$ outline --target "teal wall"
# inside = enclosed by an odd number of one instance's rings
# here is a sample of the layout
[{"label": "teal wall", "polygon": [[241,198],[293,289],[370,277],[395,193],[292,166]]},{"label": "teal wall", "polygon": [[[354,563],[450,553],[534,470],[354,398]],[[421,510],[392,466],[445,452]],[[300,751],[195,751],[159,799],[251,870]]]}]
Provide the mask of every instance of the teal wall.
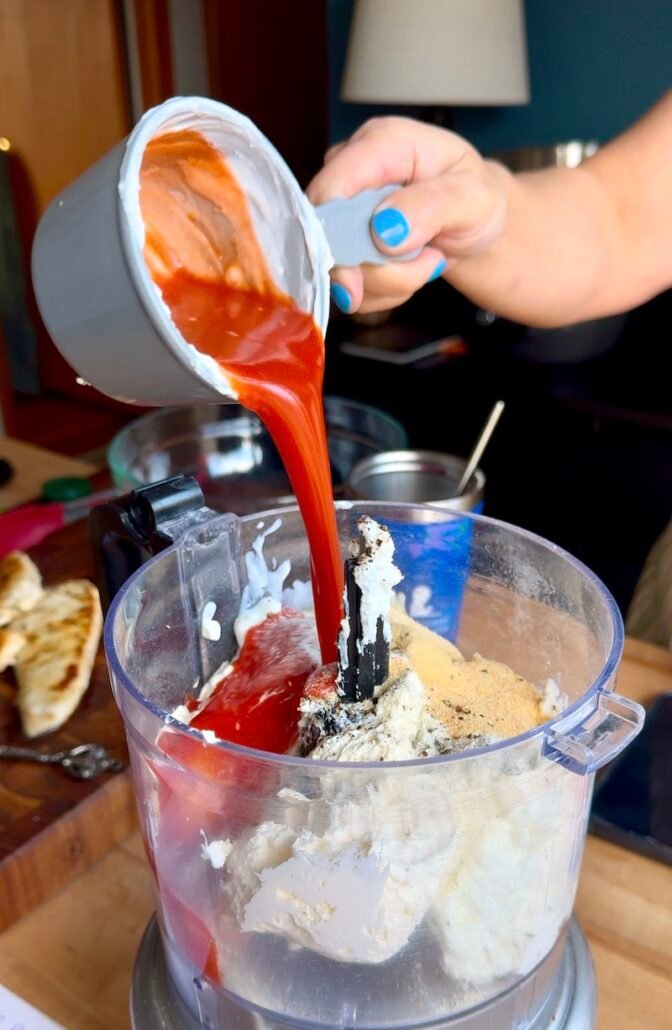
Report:
[{"label": "teal wall", "polygon": [[[617,134],[655,102],[672,84],[672,0],[526,0],[526,11],[532,102],[519,108],[463,108],[452,111],[453,127],[486,153],[526,145],[552,143],[572,138],[606,140]],[[331,94],[331,139],[343,139],[366,118],[387,109],[340,102],[338,95],[353,0],[330,0]],[[413,109],[395,108],[402,113],[417,114]]]},{"label": "teal wall", "polygon": [[[384,113],[398,113],[399,108],[386,107],[382,105],[369,105],[346,103],[340,100],[340,87],[345,61],[350,22],[355,0],[328,0],[328,18],[330,77],[330,138],[332,143],[343,140],[350,136],[361,123],[373,115]],[[410,109],[404,109],[404,113],[408,113]]]}]

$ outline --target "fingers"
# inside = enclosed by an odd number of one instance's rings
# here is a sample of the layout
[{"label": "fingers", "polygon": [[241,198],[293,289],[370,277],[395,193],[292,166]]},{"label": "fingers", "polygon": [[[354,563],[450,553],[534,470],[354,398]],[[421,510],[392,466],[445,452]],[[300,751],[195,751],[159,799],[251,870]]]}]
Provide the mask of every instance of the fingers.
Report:
[{"label": "fingers", "polygon": [[401,304],[426,282],[442,274],[454,259],[480,254],[498,238],[505,224],[508,189],[502,179],[505,170],[483,159],[464,139],[440,128],[402,117],[374,119],[364,124],[350,140],[330,148],[324,166],[308,188],[308,196],[316,206],[338,197],[348,198],[364,190],[397,183],[402,187],[387,197],[371,218],[371,234],[381,253],[394,257],[420,250],[418,258],[408,262],[390,262],[382,266],[365,265],[357,269],[336,268],[332,273],[332,300],[346,313],[375,311]]},{"label": "fingers", "polygon": [[440,251],[428,246],[416,259],[406,262],[392,262],[382,266],[367,265],[356,268],[337,268],[332,271],[332,300],[340,310],[348,314],[359,311],[363,313],[387,309],[403,303],[428,282],[437,278],[447,270],[447,263]]},{"label": "fingers", "polygon": [[338,143],[331,146],[327,151],[325,155],[324,160],[325,166],[348,144],[344,141]]},{"label": "fingers", "polygon": [[338,309],[348,315],[360,310],[364,294],[363,265],[356,268],[348,268],[338,267],[331,270],[331,299]]},{"label": "fingers", "polygon": [[376,189],[391,183],[408,183],[437,175],[463,161],[479,159],[468,143],[459,137],[442,129],[404,118],[383,118],[369,121],[358,130],[348,142],[331,149],[327,163],[310,184],[307,191],[312,204],[321,204],[337,197],[351,197],[365,188]]}]

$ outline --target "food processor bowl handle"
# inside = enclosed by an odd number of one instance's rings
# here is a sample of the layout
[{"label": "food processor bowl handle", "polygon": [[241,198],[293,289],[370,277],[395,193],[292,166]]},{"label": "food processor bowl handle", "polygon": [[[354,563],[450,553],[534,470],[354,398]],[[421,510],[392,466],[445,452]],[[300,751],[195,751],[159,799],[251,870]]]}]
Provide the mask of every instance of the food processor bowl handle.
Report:
[{"label": "food processor bowl handle", "polygon": [[147,486],[140,487],[123,496],[93,508],[89,517],[89,539],[92,547],[103,607],[105,612],[115,595],[128,578],[151,557],[167,548],[195,524],[207,522],[217,514],[205,506],[203,493],[195,478],[184,475],[178,475]]},{"label": "food processor bowl handle", "polygon": [[644,722],[645,712],[642,706],[610,690],[601,690],[588,699],[579,708],[550,727],[544,738],[544,753],[547,758],[581,775],[592,774],[609,762],[624,749],[639,732]]}]

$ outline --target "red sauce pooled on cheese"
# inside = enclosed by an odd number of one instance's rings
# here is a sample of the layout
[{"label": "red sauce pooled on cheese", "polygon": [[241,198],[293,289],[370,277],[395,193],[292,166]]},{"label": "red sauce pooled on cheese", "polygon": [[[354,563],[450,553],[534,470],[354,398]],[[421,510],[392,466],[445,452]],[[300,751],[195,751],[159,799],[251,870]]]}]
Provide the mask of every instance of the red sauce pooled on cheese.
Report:
[{"label": "red sauce pooled on cheese", "polygon": [[263,750],[285,753],[295,745],[297,734],[297,711],[307,677],[316,668],[312,628],[301,613],[284,610],[279,614],[269,616],[262,622],[248,631],[231,673],[221,681],[221,685],[190,724],[197,729],[211,729],[220,738]]}]

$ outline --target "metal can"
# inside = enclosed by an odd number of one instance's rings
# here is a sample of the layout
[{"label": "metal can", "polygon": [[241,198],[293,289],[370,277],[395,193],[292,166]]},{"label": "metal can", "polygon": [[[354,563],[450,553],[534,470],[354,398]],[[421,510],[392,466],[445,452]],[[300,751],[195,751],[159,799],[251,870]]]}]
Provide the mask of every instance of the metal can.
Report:
[{"label": "metal can", "polygon": [[486,478],[480,469],[476,470],[465,490],[459,497],[454,495],[466,465],[465,459],[449,454],[424,450],[401,450],[383,452],[363,459],[354,466],[347,479],[346,492],[351,499],[417,503],[426,503],[451,510],[477,512],[482,510]]},{"label": "metal can", "polygon": [[409,614],[442,636],[457,642],[465,588],[470,572],[473,524],[469,514],[482,511],[486,476],[478,469],[459,498],[455,494],[467,462],[454,455],[422,450],[385,451],[363,459],[352,470],[346,482],[346,494],[353,500],[382,500],[400,503],[425,503],[446,510],[445,522],[425,526],[388,523],[395,543],[395,555],[405,573],[398,595]]}]

